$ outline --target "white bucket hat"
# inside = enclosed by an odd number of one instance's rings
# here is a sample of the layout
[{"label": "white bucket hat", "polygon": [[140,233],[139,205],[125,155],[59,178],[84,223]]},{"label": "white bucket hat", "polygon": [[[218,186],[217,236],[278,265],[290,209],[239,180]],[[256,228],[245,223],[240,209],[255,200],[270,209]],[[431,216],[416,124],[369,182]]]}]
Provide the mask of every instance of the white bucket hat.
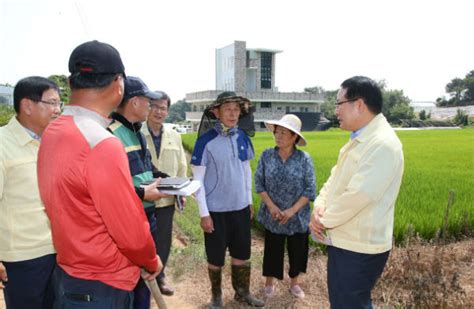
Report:
[{"label": "white bucket hat", "polygon": [[279,120],[275,120],[265,121],[264,123],[267,129],[271,131],[272,132],[274,132],[274,127],[276,126],[274,125],[283,127],[293,132],[299,136],[300,138],[297,144],[299,146],[304,146],[306,145],[306,141],[301,132],[302,121],[295,115],[291,114],[286,114]]}]

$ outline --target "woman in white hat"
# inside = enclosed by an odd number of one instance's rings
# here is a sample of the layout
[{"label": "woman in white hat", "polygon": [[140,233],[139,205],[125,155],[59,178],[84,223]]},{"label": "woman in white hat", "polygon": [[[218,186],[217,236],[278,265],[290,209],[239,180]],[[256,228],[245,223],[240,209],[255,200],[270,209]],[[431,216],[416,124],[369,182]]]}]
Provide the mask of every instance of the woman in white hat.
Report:
[{"label": "woman in white hat", "polygon": [[261,155],[255,175],[255,187],[261,198],[261,203],[257,219],[265,227],[265,242],[263,266],[263,276],[267,277],[264,290],[266,297],[272,297],[276,291],[274,283],[275,278],[282,280],[283,276],[284,249],[286,241],[289,260],[290,291],[295,297],[302,298],[306,295],[299,285],[298,278],[300,273],[306,273],[308,254],[308,228],[310,217],[310,202],[316,198],[315,177],[312,159],[309,154],[296,148],[296,145],[301,146],[306,145],[306,141],[301,132],[301,120],[295,115],[287,114],[277,121],[269,121],[265,122],[266,127],[274,134],[276,147],[267,149]]}]

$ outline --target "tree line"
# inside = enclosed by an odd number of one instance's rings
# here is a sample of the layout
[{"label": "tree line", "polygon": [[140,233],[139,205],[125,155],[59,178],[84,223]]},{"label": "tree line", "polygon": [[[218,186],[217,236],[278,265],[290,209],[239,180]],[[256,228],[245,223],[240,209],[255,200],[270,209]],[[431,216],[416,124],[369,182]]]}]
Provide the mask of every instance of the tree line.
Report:
[{"label": "tree line", "polygon": [[474,70],[472,70],[463,78],[454,78],[446,85],[445,90],[450,96],[450,98],[442,97],[436,99],[437,106],[444,107],[461,106],[474,105]]}]

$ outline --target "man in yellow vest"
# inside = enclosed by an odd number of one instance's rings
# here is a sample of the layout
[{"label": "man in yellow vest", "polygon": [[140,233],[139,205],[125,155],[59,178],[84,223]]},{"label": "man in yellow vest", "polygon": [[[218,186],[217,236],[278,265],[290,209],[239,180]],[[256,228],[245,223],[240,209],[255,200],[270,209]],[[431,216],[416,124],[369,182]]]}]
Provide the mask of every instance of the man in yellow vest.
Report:
[{"label": "man in yellow vest", "polygon": [[9,123],[0,129],[0,263],[0,283],[0,288],[5,285],[4,295],[7,308],[52,308],[54,299],[54,292],[52,284],[53,273],[56,266],[56,255],[52,239],[49,221],[39,194],[37,172],[37,156],[42,134],[49,123],[60,115],[62,104],[60,100],[58,86],[53,82],[43,77],[34,76],[21,79],[14,88],[14,107],[16,115],[10,119]]},{"label": "man in yellow vest", "polygon": [[[172,177],[185,177],[187,172],[187,162],[180,134],[173,129],[164,126],[165,120],[167,118],[171,102],[170,97],[165,93],[161,91],[154,92],[158,98],[151,101],[151,110],[148,116],[147,125],[142,127],[152,158],[152,163],[158,170],[167,174]],[[172,240],[172,229],[173,217],[175,209],[175,197],[163,198],[155,202],[155,208],[157,223],[157,238],[156,242],[157,248],[157,253],[160,257],[163,264],[163,270],[157,278],[158,284],[163,295],[173,295],[174,291],[173,287],[166,283],[164,270],[170,251]],[[181,203],[185,204],[185,198],[181,197]]]}]

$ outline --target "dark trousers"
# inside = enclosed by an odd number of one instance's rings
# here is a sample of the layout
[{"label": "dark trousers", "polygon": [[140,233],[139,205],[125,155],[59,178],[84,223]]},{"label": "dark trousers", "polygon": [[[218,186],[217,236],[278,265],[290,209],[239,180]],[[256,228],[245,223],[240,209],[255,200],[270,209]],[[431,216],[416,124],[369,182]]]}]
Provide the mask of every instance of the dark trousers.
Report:
[{"label": "dark trousers", "polygon": [[131,309],[133,301],[133,292],[118,289],[96,280],[86,280],[73,277],[69,275],[58,266],[56,269],[56,276],[58,280],[58,285],[55,309],[78,309],[82,308],[97,309]]},{"label": "dark trousers", "polygon": [[5,282],[4,296],[7,309],[25,308],[40,309],[49,309],[53,307],[54,299],[54,270],[56,267],[56,254],[51,254],[30,260],[16,262],[3,262],[7,272],[9,282]]},{"label": "dark trousers", "polygon": [[251,250],[251,231],[250,206],[243,209],[235,211],[223,212],[210,212],[210,215],[213,221],[214,229],[213,233],[204,233],[205,249],[208,263],[219,267],[225,266],[225,257],[227,248],[229,249],[229,253],[232,258],[246,261],[250,258]]},{"label": "dark trousers", "polygon": [[338,248],[332,246],[328,246],[328,256],[327,275],[329,298],[332,309],[347,308],[372,308],[371,295],[371,291],[382,272],[387,261],[390,251],[378,254],[364,254]]},{"label": "dark trousers", "polygon": [[[150,309],[150,292],[142,278],[140,278],[133,292],[134,293],[133,304],[134,309]],[[155,214],[154,207],[145,208],[145,213],[147,217],[150,227],[150,232],[153,238],[156,246],[157,221]]]},{"label": "dark trousers", "polygon": [[285,240],[287,243],[287,247],[289,262],[289,278],[296,278],[301,272],[305,273],[306,271],[308,258],[308,233],[296,233],[293,235],[285,235],[275,234],[265,229],[264,257],[263,262],[263,276],[270,277],[274,277],[281,280],[283,279],[284,262]]},{"label": "dark trousers", "polygon": [[172,241],[172,236],[173,218],[175,210],[174,205],[163,207],[155,208],[155,212],[157,224],[156,236],[155,241],[157,253],[161,260],[163,265],[162,271],[158,277],[160,279],[165,278],[165,268],[170,252]]}]

